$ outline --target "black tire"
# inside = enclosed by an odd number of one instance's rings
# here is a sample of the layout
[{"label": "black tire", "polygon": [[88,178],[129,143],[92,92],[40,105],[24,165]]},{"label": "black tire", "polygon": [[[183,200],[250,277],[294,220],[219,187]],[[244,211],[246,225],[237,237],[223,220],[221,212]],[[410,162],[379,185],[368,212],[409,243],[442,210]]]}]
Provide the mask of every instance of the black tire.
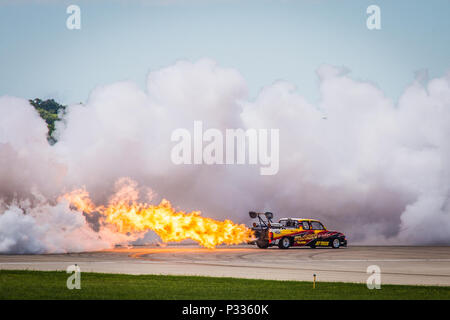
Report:
[{"label": "black tire", "polygon": [[278,245],[280,249],[288,249],[291,245],[291,241],[288,237],[284,237],[279,241]]},{"label": "black tire", "polygon": [[269,246],[269,242],[267,241],[262,240],[258,240],[257,242],[256,240],[256,243],[258,247],[258,248],[263,249],[267,249]]},{"label": "black tire", "polygon": [[340,240],[338,238],[334,238],[336,239],[333,239],[331,243],[331,247],[334,249],[338,249],[340,246]]},{"label": "black tire", "polygon": [[316,244],[314,243],[309,245],[311,247],[309,248],[315,249],[316,248]]}]

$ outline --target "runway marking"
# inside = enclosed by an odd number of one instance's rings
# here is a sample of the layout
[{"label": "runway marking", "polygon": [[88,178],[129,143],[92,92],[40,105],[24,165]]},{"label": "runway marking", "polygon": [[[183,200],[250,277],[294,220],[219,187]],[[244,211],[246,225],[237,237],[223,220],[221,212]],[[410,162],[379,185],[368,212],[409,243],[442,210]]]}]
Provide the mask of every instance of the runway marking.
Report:
[{"label": "runway marking", "polygon": [[[291,260],[294,262],[306,262],[310,263],[333,262],[450,262],[450,259],[322,259],[318,260],[304,259]],[[81,263],[129,263],[134,261],[132,260],[125,260],[103,261],[88,261],[72,260],[70,261],[46,261],[38,262],[40,261],[20,262],[0,262],[0,265],[11,265],[18,264],[16,265],[31,264],[43,264],[72,263],[76,262]],[[193,261],[177,260],[151,260],[141,256],[133,262],[142,263],[159,263],[200,264],[204,264],[213,265],[217,264],[217,261],[209,263],[208,261],[198,262]],[[219,264],[226,266],[228,261],[222,261],[226,264]],[[254,261],[257,262],[262,262],[260,261]]]},{"label": "runway marking", "polygon": [[372,248],[336,251],[332,249],[320,250],[295,250],[281,251],[277,249],[264,250],[243,248],[228,248],[209,250],[198,248],[158,248],[132,247],[96,252],[42,255],[0,255],[0,270],[16,269],[25,270],[57,270],[64,272],[67,266],[76,263],[86,272],[128,273],[135,274],[166,274],[209,275],[280,280],[290,280],[309,279],[309,275],[316,273],[324,280],[337,281],[364,282],[367,276],[365,267],[375,263],[382,268],[386,283],[407,284],[450,285],[450,247],[422,248]]},{"label": "runway marking", "polygon": [[[281,267],[277,267],[277,269],[286,270],[299,271],[303,271],[337,273],[345,273],[362,274],[366,274],[366,271],[354,270],[339,270],[315,269],[295,268]],[[217,266],[224,267],[238,268],[265,269],[273,269],[273,266],[250,266],[238,265],[216,264],[205,263],[183,262],[172,262],[172,264],[178,264],[176,263],[199,265],[217,267]],[[383,272],[384,275],[416,276],[435,277],[450,277],[450,274],[433,274],[411,273],[389,272]],[[67,261],[63,262],[59,261],[60,262],[28,262],[30,263],[22,262],[8,262],[0,263],[0,265],[39,265],[37,264],[45,265],[60,264],[73,263],[76,261]],[[131,261],[100,261],[96,262],[79,262],[80,265],[87,264],[111,264],[124,263],[128,263]],[[148,261],[134,261],[138,263],[151,264],[161,264],[160,262]]]},{"label": "runway marking", "polygon": [[[310,259],[292,259],[288,261],[295,262],[314,262],[312,263],[319,262],[450,262],[450,259],[428,258],[430,259],[316,259],[318,260]],[[141,255],[136,256],[132,256],[136,258],[147,261],[175,262],[180,263],[185,263],[185,260],[166,260],[154,258],[150,259]],[[255,262],[265,262],[263,261],[258,261],[252,260]]]},{"label": "runway marking", "polygon": [[450,259],[436,259],[430,258],[432,259],[331,259],[309,260],[301,260],[299,261],[317,262],[321,261],[328,262],[348,262],[346,261],[353,262],[450,262]]},{"label": "runway marking", "polygon": [[80,264],[91,264],[96,263],[94,264],[101,263],[109,263],[113,264],[114,263],[118,263],[123,262],[121,263],[126,263],[130,262],[127,260],[123,260],[125,261],[80,261],[60,261],[48,262],[50,261],[44,262],[0,262],[0,265],[29,265],[50,264],[71,264],[75,263]]}]

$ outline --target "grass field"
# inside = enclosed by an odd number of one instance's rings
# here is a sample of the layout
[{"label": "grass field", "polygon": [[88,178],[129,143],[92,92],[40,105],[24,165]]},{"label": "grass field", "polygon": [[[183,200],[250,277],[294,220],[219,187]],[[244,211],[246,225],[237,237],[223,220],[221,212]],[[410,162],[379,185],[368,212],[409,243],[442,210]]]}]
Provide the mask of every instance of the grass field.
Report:
[{"label": "grass field", "polygon": [[339,283],[326,283],[318,282],[316,288],[312,288],[312,282],[281,281],[187,276],[135,275],[88,273],[81,273],[81,290],[67,290],[66,283],[69,274],[60,272],[0,270],[0,299],[172,299],[176,300],[207,299],[280,299],[284,300],[293,299],[450,299],[450,287],[387,285],[382,285],[381,290],[368,290],[365,284]]}]

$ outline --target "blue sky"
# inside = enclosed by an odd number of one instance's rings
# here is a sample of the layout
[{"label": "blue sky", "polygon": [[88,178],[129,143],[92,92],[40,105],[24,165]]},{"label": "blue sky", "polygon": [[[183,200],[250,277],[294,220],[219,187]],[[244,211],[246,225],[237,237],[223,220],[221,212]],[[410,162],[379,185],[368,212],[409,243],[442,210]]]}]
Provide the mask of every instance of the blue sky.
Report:
[{"label": "blue sky", "polygon": [[[54,98],[63,103],[84,102],[92,89],[99,85],[130,79],[144,88],[148,72],[171,64],[180,59],[196,60],[205,57],[212,58],[223,66],[236,68],[246,78],[252,98],[264,86],[281,79],[294,83],[300,93],[312,101],[319,99],[318,80],[315,71],[321,64],[326,63],[349,68],[354,78],[373,82],[395,100],[413,79],[415,72],[426,69],[431,77],[441,76],[450,70],[450,0],[417,1],[405,0],[373,1],[355,0],[339,1],[303,0],[235,0],[153,1],[149,0],[83,1],[52,1],[0,0],[0,95],[6,94],[27,98]],[[78,4],[81,9],[82,30],[67,30],[66,25],[66,9],[69,4]],[[382,30],[369,31],[366,27],[366,8],[372,4],[380,5]]]}]

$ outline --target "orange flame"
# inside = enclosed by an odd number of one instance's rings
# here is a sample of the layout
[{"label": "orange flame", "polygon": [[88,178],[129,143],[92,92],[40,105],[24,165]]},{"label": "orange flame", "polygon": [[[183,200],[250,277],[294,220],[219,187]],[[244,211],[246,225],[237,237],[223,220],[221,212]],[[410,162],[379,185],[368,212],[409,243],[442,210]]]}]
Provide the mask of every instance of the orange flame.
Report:
[{"label": "orange flame", "polygon": [[63,198],[67,199],[72,206],[86,213],[98,212],[103,216],[102,222],[112,225],[119,233],[137,233],[152,230],[160,237],[163,242],[180,241],[187,239],[195,240],[204,247],[211,248],[223,243],[228,244],[237,244],[251,240],[253,235],[251,230],[242,224],[236,224],[229,220],[219,221],[210,218],[202,217],[200,211],[193,211],[189,213],[182,211],[177,211],[173,208],[168,200],[163,199],[159,205],[138,202],[139,193],[135,182],[129,179],[123,178],[116,185],[119,189],[110,199],[107,206],[95,206],[85,189],[78,189],[64,195]]}]

